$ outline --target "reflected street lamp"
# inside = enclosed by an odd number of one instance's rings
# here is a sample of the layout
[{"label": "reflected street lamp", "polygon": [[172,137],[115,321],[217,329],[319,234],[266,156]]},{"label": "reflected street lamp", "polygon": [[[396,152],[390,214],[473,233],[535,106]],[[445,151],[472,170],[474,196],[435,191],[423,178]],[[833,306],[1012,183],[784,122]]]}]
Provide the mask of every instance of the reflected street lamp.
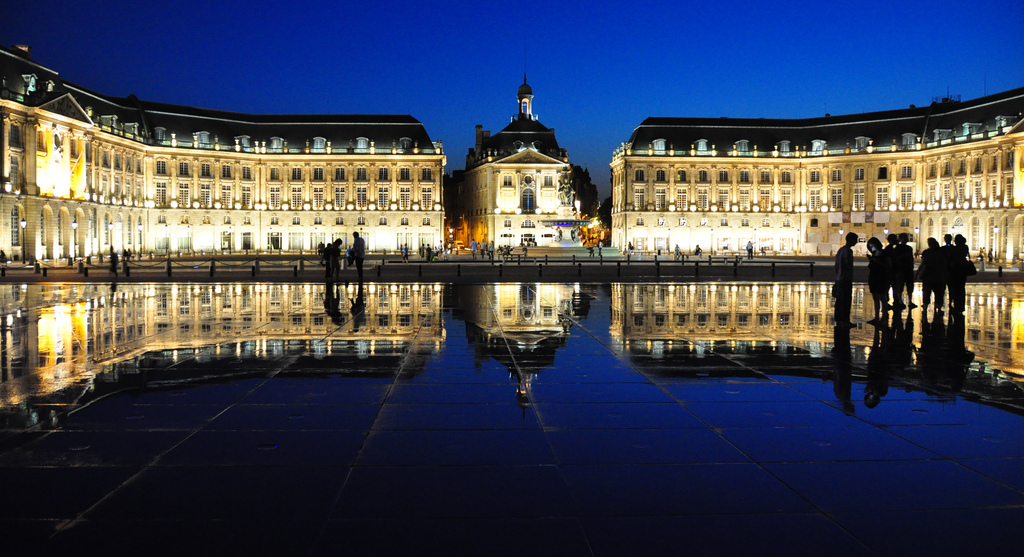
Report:
[{"label": "reflected street lamp", "polygon": [[71,248],[71,257],[74,258],[76,257],[77,243],[77,231],[78,225],[77,220],[72,220],[71,227],[73,231],[73,240]]}]

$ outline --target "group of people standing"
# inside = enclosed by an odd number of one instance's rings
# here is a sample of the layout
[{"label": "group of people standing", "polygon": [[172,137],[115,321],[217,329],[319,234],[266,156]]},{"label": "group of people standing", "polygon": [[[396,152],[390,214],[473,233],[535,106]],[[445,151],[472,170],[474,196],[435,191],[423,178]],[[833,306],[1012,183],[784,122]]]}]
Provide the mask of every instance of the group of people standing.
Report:
[{"label": "group of people standing", "polygon": [[339,281],[343,256],[348,265],[355,265],[360,286],[363,281],[363,264],[365,257],[365,241],[358,232],[353,232],[354,244],[343,253],[342,249],[343,241],[339,238],[326,245],[321,245],[318,249],[322,262],[325,267],[325,278],[329,281]]},{"label": "group of people standing", "polygon": [[[965,306],[967,277],[976,273],[964,235],[944,235],[945,244],[941,246],[935,238],[927,238],[928,248],[921,253],[921,265],[915,269],[915,254],[907,233],[887,235],[885,247],[878,238],[873,237],[867,240],[868,262],[868,285],[872,298],[874,316],[868,323],[882,324],[890,310],[899,311],[918,307],[913,302],[914,283],[920,280],[923,293],[923,307],[925,311],[934,299],[936,313],[943,313],[947,291],[951,313],[963,313]],[[850,317],[852,298],[853,268],[854,257],[852,249],[859,241],[858,234],[851,232],[846,235],[844,246],[837,251],[835,263],[836,276],[832,294],[836,298],[835,321],[837,326],[853,326]]]}]

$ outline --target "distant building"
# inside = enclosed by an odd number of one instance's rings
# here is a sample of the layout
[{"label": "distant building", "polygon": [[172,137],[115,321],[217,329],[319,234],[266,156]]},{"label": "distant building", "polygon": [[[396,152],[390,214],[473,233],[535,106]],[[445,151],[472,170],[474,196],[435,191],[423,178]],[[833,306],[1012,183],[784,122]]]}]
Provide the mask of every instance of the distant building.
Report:
[{"label": "distant building", "polygon": [[853,231],[863,238],[883,236],[887,231],[908,232],[920,248],[928,236],[941,240],[943,233],[964,234],[973,252],[992,249],[997,258],[1011,260],[1021,256],[1024,215],[1024,122],[1024,92],[1024,87],[962,103],[947,98],[927,106],[881,112],[794,120],[713,118],[646,118],[628,140],[615,150],[611,164],[613,200],[612,245],[645,251],[681,249],[690,254],[699,245],[705,253],[738,253],[749,242],[771,253],[829,254],[840,246],[843,233]]},{"label": "distant building", "polygon": [[558,145],[553,128],[544,127],[533,112],[533,90],[525,81],[517,90],[518,111],[509,125],[493,136],[480,125],[476,126],[475,147],[468,152],[463,180],[456,186],[460,200],[462,214],[450,216],[455,228],[455,239],[467,245],[473,240],[486,241],[498,246],[538,245],[542,246],[579,245],[577,226],[588,224],[575,221],[574,196],[571,192],[570,167],[568,153]]},{"label": "distant building", "polygon": [[117,250],[162,254],[170,252],[309,251],[337,237],[346,240],[357,230],[367,239],[368,248],[377,251],[441,243],[443,219],[441,184],[445,157],[441,143],[432,141],[420,121],[405,115],[252,115],[156,103],[132,97],[118,98],[95,93],[60,78],[57,73],[29,59],[28,49],[0,49],[0,113],[3,119],[0,214],[4,215],[0,250],[23,260],[85,256]]}]

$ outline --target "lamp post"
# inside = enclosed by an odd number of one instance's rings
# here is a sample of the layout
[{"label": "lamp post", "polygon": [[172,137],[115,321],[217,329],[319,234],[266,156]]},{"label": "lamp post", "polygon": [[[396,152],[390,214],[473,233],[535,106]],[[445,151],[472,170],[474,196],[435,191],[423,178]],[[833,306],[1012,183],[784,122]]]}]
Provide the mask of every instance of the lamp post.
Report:
[{"label": "lamp post", "polygon": [[71,248],[71,256],[73,260],[76,257],[77,245],[77,231],[78,225],[77,220],[72,220],[71,227],[73,231],[73,240]]},{"label": "lamp post", "polygon": [[141,222],[137,225],[138,235],[138,250],[140,261],[141,259],[141,254],[144,246],[143,237],[143,226]]},{"label": "lamp post", "polygon": [[23,218],[20,222],[21,232],[21,236],[20,240],[22,252],[22,260],[26,263],[31,263],[27,259],[25,252],[25,247],[27,243],[27,240],[25,236],[25,230],[27,226],[27,221]]}]

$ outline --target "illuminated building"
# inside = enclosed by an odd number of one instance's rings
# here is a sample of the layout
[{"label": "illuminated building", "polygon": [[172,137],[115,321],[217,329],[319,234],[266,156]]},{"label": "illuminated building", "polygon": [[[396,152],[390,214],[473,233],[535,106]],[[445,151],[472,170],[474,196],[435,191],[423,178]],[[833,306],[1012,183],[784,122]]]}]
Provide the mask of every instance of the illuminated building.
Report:
[{"label": "illuminated building", "polygon": [[533,112],[533,90],[525,81],[517,90],[518,112],[504,129],[494,135],[477,125],[475,147],[469,151],[461,181],[453,186],[458,189],[457,214],[449,214],[457,238],[467,246],[474,240],[500,246],[518,246],[522,244],[544,246],[581,246],[575,227],[586,226],[590,222],[575,220],[574,196],[569,188],[571,183],[569,158],[566,150],[559,147],[553,128],[545,127]]},{"label": "illuminated building", "polygon": [[57,73],[31,60],[27,48],[0,49],[0,112],[3,118],[2,165],[2,236],[0,248],[24,260],[85,256],[128,248],[137,253],[280,251],[314,251],[319,243],[361,232],[370,250],[381,251],[441,242],[443,221],[441,181],[445,159],[441,142],[432,142],[420,121],[405,115],[252,115],[163,104],[130,97],[118,98],[96,93],[61,79]]},{"label": "illuminated building", "polygon": [[927,106],[881,112],[794,120],[715,118],[647,118],[614,153],[612,163],[613,245],[622,249],[631,243],[636,250],[674,250],[676,245],[689,254],[699,245],[707,253],[739,253],[749,242],[774,254],[829,254],[840,246],[843,233],[853,231],[863,238],[884,236],[887,231],[908,232],[919,249],[929,236],[940,240],[945,233],[964,234],[972,251],[992,249],[996,258],[1012,260],[1021,256],[1024,215],[1024,123],[1024,89],[1017,89],[965,102],[947,97]]}]

